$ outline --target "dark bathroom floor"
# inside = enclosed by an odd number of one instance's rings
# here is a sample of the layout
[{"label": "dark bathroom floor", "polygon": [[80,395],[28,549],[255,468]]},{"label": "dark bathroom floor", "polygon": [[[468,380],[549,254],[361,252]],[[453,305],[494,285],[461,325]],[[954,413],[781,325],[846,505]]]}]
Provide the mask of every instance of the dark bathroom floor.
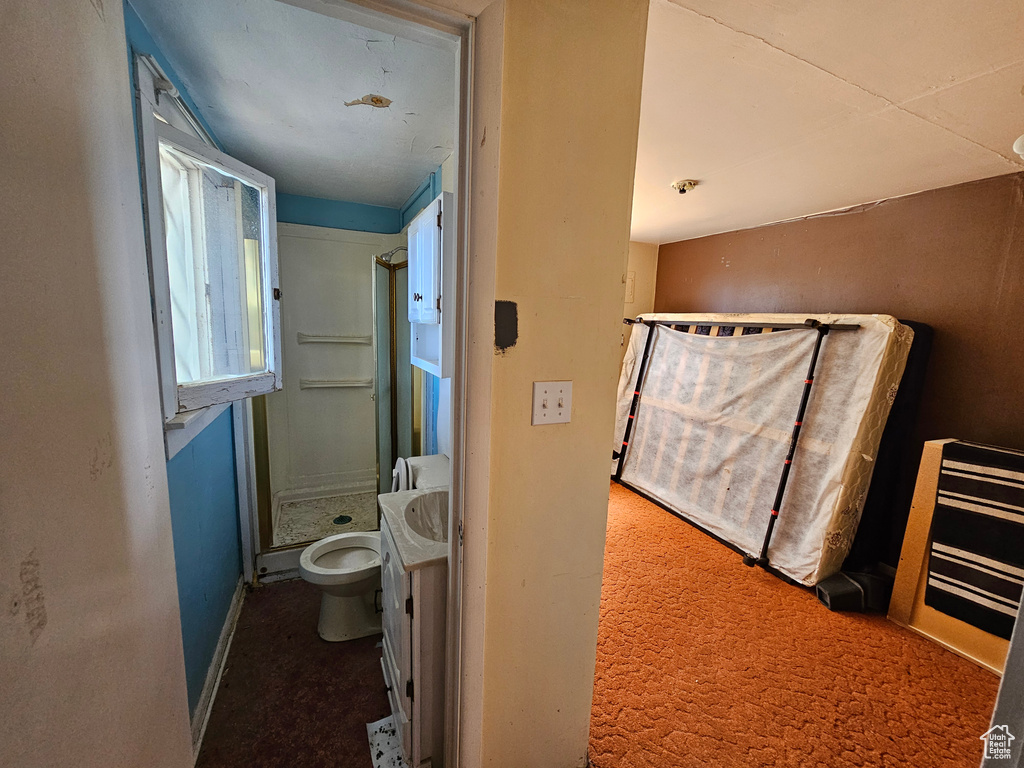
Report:
[{"label": "dark bathroom floor", "polygon": [[246,595],[197,763],[195,768],[371,768],[366,724],[390,715],[381,667],[380,635],[339,643],[323,642],[316,633],[321,591],[302,580],[261,586]]}]

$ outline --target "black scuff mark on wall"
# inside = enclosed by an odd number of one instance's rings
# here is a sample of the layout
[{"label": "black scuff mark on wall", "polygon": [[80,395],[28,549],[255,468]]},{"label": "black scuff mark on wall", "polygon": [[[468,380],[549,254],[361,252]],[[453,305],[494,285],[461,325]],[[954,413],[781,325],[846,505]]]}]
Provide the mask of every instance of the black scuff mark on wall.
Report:
[{"label": "black scuff mark on wall", "polygon": [[517,304],[511,301],[499,300],[495,302],[495,354],[504,354],[516,344],[518,339],[518,315]]}]

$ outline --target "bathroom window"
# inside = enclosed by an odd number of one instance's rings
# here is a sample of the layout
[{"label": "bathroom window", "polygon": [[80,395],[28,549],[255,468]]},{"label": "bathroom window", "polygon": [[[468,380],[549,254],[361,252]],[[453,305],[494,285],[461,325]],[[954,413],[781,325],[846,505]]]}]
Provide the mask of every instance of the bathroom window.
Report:
[{"label": "bathroom window", "polygon": [[165,421],[180,421],[199,409],[281,389],[274,180],[211,146],[199,136],[174,128],[162,113],[160,101],[169,102],[157,73],[139,65],[140,123],[144,161],[151,274]]}]

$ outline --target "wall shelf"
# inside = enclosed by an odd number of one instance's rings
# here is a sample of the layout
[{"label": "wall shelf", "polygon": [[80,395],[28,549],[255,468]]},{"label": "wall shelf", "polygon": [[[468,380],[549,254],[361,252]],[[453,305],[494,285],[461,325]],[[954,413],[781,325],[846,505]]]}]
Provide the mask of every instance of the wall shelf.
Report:
[{"label": "wall shelf", "polygon": [[324,380],[300,379],[300,389],[323,388],[367,388],[372,387],[374,383],[373,379],[332,380]]},{"label": "wall shelf", "polygon": [[354,344],[367,345],[372,344],[372,336],[323,335],[309,334],[298,332],[297,335],[298,344],[319,343]]}]

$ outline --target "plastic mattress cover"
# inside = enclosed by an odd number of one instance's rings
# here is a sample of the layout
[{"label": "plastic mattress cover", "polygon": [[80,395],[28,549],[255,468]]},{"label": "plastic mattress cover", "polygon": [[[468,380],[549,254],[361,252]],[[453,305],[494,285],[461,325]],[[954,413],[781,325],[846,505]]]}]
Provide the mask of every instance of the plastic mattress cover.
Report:
[{"label": "plastic mattress cover", "polygon": [[[744,333],[738,328],[732,336],[696,335],[656,325],[640,400],[620,478],[727,542],[756,555],[760,551],[790,441],[817,332],[802,329]],[[770,566],[802,584],[811,585],[839,571],[856,533],[882,433],[903,372],[913,336],[912,330],[887,315],[781,314],[647,314],[641,319],[667,321],[682,326],[728,324],[800,324],[810,318],[824,323],[860,325],[857,330],[833,331],[824,337],[797,448],[768,555]],[[618,385],[616,432],[612,450],[620,450],[649,326],[633,326]]]}]

